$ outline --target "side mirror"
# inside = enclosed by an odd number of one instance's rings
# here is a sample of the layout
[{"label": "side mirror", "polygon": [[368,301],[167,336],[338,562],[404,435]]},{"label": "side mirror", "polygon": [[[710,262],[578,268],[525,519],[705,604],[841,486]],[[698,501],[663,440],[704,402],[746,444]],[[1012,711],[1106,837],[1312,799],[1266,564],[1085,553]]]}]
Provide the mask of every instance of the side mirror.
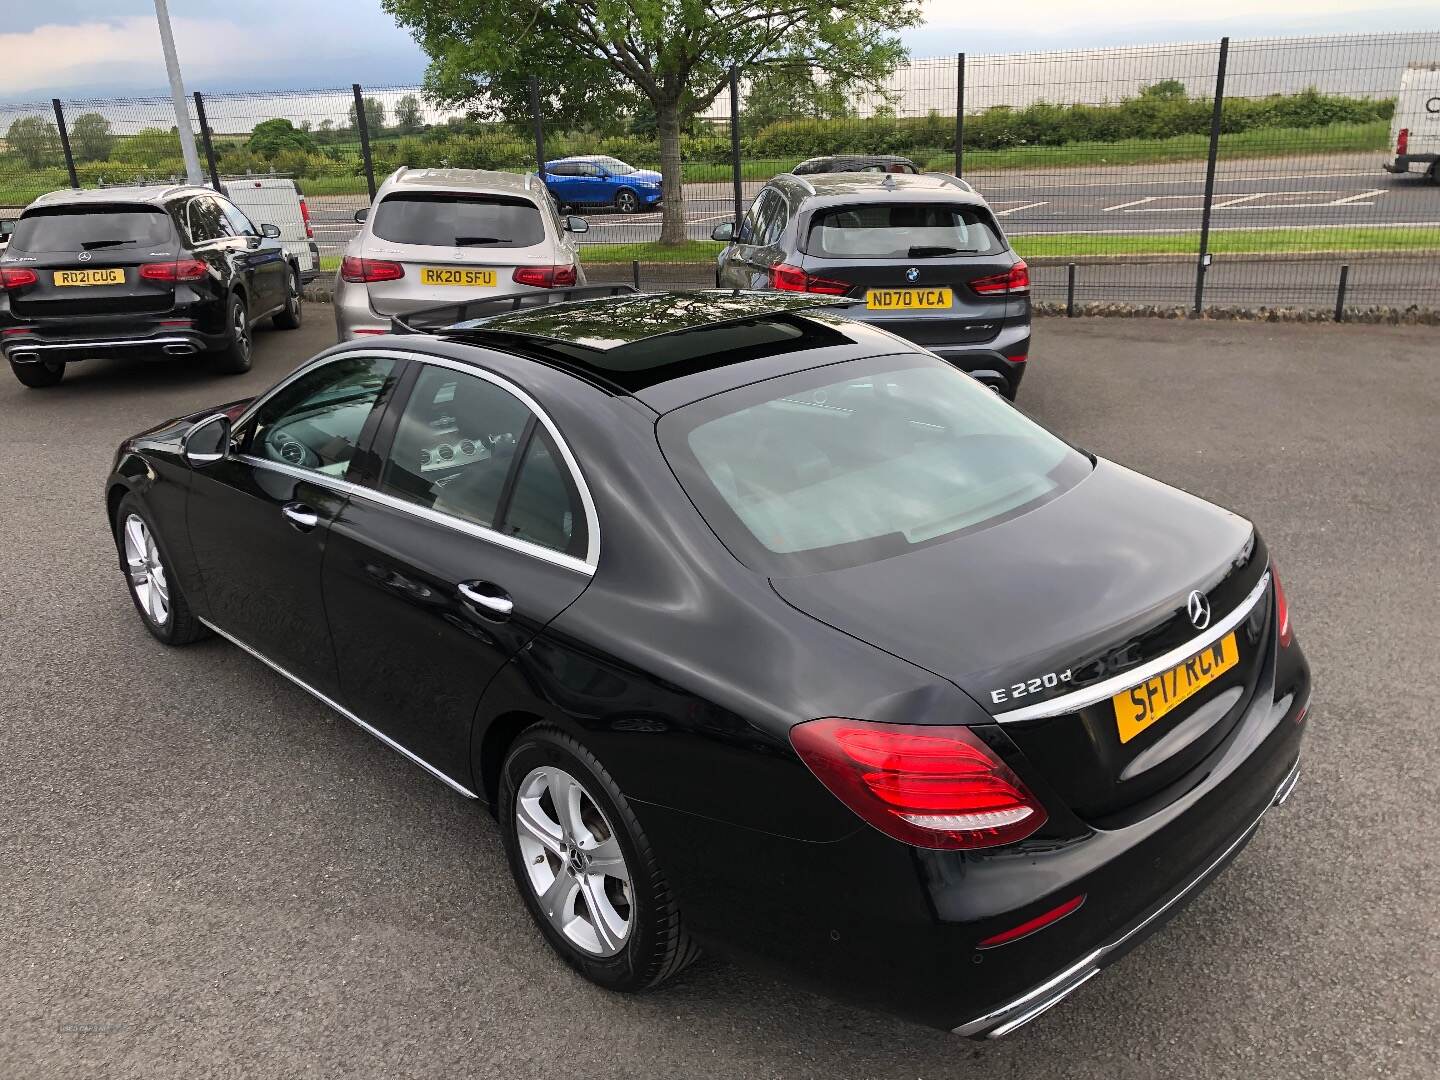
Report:
[{"label": "side mirror", "polygon": [[261,224],[261,234],[265,237],[274,239],[278,239],[281,235],[281,231],[278,226],[271,224]]},{"label": "side mirror", "polygon": [[228,415],[218,414],[196,424],[182,439],[182,455],[192,468],[204,468],[224,459],[228,454],[231,435],[231,421]]},{"label": "side mirror", "polygon": [[0,239],[8,240],[13,233],[16,223],[16,219],[0,219]]},{"label": "side mirror", "polygon": [[566,231],[577,234],[588,232],[589,226],[585,218],[572,215],[566,217],[564,221],[564,226]]},{"label": "side mirror", "polygon": [[724,222],[713,229],[711,235],[711,239],[715,241],[729,243],[734,241],[734,226],[733,222]]},{"label": "side mirror", "polygon": [[369,213],[369,208],[367,207],[355,211],[353,218],[356,223],[363,223],[367,220]]}]

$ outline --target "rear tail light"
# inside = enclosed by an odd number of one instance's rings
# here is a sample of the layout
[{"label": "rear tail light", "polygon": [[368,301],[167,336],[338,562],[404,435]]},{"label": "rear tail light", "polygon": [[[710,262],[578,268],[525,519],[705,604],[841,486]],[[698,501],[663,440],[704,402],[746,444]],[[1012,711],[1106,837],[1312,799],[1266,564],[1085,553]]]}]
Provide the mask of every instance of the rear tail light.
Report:
[{"label": "rear tail light", "polygon": [[1046,810],[1004,763],[968,728],[886,724],[839,718],[823,718],[796,725],[789,734],[796,752],[826,788],[865,821],[895,839],[919,847],[949,850],[983,848],[1014,842],[1034,833],[1046,820]]},{"label": "rear tail light", "polygon": [[511,276],[514,282],[525,285],[542,288],[571,287],[577,285],[578,275],[575,266],[570,264],[547,266],[517,267]]},{"label": "rear tail light", "polygon": [[1030,281],[1027,264],[1023,260],[1017,262],[1007,273],[979,278],[971,281],[969,286],[977,293],[983,295],[1000,295],[1029,293]]},{"label": "rear tail light", "polygon": [[340,272],[342,280],[353,283],[364,283],[379,282],[402,279],[404,275],[403,265],[395,262],[345,256],[342,261]]},{"label": "rear tail light", "polygon": [[299,201],[300,211],[307,239],[313,239],[314,235],[307,203],[304,197],[301,197]]},{"label": "rear tail light", "polygon": [[1405,156],[1408,152],[1408,148],[1409,128],[1401,128],[1398,133],[1396,143],[1396,152],[1397,156]]},{"label": "rear tail light", "polygon": [[1024,938],[1062,919],[1080,908],[1086,899],[1086,893],[1072,898],[1042,914],[1000,933],[988,937],[977,943],[976,949],[988,949]]},{"label": "rear tail light", "polygon": [[807,292],[828,295],[845,295],[852,286],[848,283],[807,274],[802,268],[789,264],[782,263],[770,267],[770,286],[778,291]]},{"label": "rear tail light", "polygon": [[39,281],[37,272],[28,268],[10,268],[0,268],[0,286],[7,290],[21,288],[35,284]]},{"label": "rear tail light", "polygon": [[209,268],[204,261],[196,259],[184,259],[171,262],[142,264],[139,268],[139,275],[141,279],[153,281],[171,282],[199,280],[207,275]]},{"label": "rear tail light", "polygon": [[1280,647],[1287,647],[1293,642],[1293,635],[1288,604],[1277,568],[1272,561],[1271,566],[1271,572],[1274,585],[1277,634]]}]

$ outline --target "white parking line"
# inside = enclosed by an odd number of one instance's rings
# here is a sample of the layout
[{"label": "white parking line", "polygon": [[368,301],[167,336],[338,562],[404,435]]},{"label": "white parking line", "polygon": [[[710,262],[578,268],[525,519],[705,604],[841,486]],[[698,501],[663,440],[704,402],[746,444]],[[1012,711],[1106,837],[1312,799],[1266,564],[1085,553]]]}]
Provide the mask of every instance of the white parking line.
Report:
[{"label": "white parking line", "polygon": [[1010,208],[1005,210],[995,212],[995,216],[999,217],[1017,213],[1021,211],[1041,206],[1046,205],[1046,201],[1037,201]]},{"label": "white parking line", "polygon": [[[1237,208],[1248,210],[1287,210],[1305,208],[1337,206],[1373,206],[1375,198],[1388,194],[1385,189],[1373,189],[1333,199],[1326,198],[1337,192],[1312,190],[1269,191],[1239,195],[1226,195],[1214,203],[1214,209]],[[1128,213],[1169,212],[1195,212],[1202,209],[1200,205],[1171,206],[1153,206],[1147,204],[1169,200],[1199,200],[1203,197],[1198,193],[1187,193],[1150,196],[1102,208],[1102,212],[1121,211]],[[1253,205],[1254,200],[1291,196],[1318,197],[1318,201],[1302,202],[1280,202],[1273,205]]]}]

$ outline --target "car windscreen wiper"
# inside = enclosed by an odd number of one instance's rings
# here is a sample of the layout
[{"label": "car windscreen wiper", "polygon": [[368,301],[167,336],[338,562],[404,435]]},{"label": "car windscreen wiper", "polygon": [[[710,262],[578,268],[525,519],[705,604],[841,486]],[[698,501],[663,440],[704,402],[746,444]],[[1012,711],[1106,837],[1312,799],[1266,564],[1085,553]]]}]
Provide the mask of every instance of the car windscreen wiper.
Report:
[{"label": "car windscreen wiper", "polygon": [[105,239],[95,241],[83,242],[81,245],[82,249],[88,251],[103,248],[134,244],[138,242],[134,239]]},{"label": "car windscreen wiper", "polygon": [[457,246],[477,246],[490,245],[510,242],[509,238],[504,238],[480,236],[458,236],[454,241]]},{"label": "car windscreen wiper", "polygon": [[907,256],[913,258],[932,256],[940,256],[966,253],[964,249],[947,246],[913,246],[908,249]]}]

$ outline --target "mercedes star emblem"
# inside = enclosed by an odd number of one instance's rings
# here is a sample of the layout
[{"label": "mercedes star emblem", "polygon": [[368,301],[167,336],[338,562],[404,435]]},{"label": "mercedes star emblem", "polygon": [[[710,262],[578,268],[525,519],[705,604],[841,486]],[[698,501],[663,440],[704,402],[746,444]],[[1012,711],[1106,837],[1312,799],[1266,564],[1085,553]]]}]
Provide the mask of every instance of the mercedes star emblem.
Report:
[{"label": "mercedes star emblem", "polygon": [[1208,600],[1203,593],[1197,590],[1190,592],[1187,603],[1187,609],[1190,620],[1196,629],[1204,630],[1209,624],[1211,619],[1211,612]]}]

